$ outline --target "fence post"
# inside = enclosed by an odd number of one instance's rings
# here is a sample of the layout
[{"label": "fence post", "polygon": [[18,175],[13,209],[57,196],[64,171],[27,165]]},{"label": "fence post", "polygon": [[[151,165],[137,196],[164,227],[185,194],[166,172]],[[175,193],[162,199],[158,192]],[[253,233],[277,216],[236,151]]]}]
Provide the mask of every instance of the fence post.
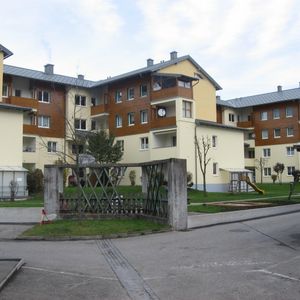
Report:
[{"label": "fence post", "polygon": [[171,158],[168,163],[168,199],[169,219],[169,223],[174,230],[186,230],[188,225],[187,212],[187,192],[186,159],[179,159]]},{"label": "fence post", "polygon": [[63,192],[63,168],[58,166],[46,165],[44,169],[44,207],[48,215],[54,213],[58,215],[59,217],[59,194]]},{"label": "fence post", "polygon": [[148,183],[148,177],[146,167],[147,169],[147,167],[143,165],[141,168],[142,170],[142,176],[141,181],[142,189],[142,193],[145,194],[147,193]]}]

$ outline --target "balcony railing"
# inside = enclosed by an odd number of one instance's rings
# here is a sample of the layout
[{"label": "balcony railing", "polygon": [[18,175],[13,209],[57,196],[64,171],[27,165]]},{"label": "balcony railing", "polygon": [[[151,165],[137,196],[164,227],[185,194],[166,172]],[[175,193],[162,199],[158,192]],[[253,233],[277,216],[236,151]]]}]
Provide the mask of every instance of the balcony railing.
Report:
[{"label": "balcony railing", "polygon": [[12,96],[8,98],[7,97],[6,103],[18,106],[27,107],[34,109],[37,109],[38,107],[38,100],[31,98],[26,98],[20,97]]},{"label": "balcony railing", "polygon": [[175,87],[166,88],[155,91],[151,91],[151,100],[154,101],[154,100],[167,99],[177,97],[181,97],[191,99],[193,99],[193,92],[191,88],[186,88],[177,86],[173,86]]},{"label": "balcony railing", "polygon": [[151,127],[152,129],[155,128],[167,127],[176,125],[176,116],[172,117],[156,118],[152,119],[151,123]]},{"label": "balcony railing", "polygon": [[106,104],[98,104],[100,105],[92,106],[91,107],[91,116],[96,115],[102,114],[104,113],[108,113],[108,105]]},{"label": "balcony railing", "polygon": [[251,121],[247,121],[237,122],[237,126],[239,127],[246,128],[250,128],[254,126],[253,123],[252,119]]},{"label": "balcony railing", "polygon": [[35,135],[39,133],[39,128],[35,125],[23,124],[23,133],[26,134],[33,134]]}]

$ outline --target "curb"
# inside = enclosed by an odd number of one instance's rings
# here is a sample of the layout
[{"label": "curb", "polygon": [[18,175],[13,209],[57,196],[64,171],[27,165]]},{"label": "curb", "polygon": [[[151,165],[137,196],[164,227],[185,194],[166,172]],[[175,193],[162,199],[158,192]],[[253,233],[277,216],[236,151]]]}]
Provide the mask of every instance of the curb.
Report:
[{"label": "curb", "polygon": [[0,264],[2,260],[3,261],[14,261],[18,262],[6,276],[0,283],[0,293],[1,291],[5,285],[9,280],[22,266],[25,263],[23,259],[17,258],[19,259],[0,259]]},{"label": "curb", "polygon": [[20,236],[16,238],[15,239],[15,240],[20,241],[72,241],[89,240],[110,239],[124,238],[135,237],[153,234],[171,232],[173,231],[170,229],[163,229],[161,230],[150,230],[134,233],[123,233],[106,235],[84,236],[70,236],[54,237],[32,236]]}]

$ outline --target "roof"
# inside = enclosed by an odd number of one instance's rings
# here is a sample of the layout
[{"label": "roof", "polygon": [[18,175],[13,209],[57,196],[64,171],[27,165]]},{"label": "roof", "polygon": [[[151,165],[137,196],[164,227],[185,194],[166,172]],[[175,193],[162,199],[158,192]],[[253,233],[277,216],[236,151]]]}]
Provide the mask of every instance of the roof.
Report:
[{"label": "roof", "polygon": [[0,102],[0,109],[12,110],[26,112],[24,111],[29,111],[33,110],[31,108],[18,106],[4,103]]},{"label": "roof", "polygon": [[[222,89],[220,85],[192,58],[188,55],[177,58],[159,63],[122,74],[116,76],[110,77],[106,79],[97,81],[92,81],[78,78],[55,74],[50,75],[40,71],[8,65],[4,65],[4,69],[3,73],[5,74],[28,78],[38,80],[46,81],[55,83],[81,87],[87,88],[91,88],[112,83],[119,80],[125,79],[139,75],[146,74],[150,74],[158,71],[169,66],[174,65],[185,60],[190,61],[199,71],[203,75],[212,83],[214,87],[218,90]],[[159,73],[157,74],[161,76],[163,74]]]},{"label": "roof", "polygon": [[274,103],[287,101],[294,100],[300,100],[300,87],[298,88],[291,89],[256,95],[232,99],[226,101],[222,100],[217,100],[217,104],[222,106],[226,106],[236,108],[240,108],[254,106],[269,104]]},{"label": "roof", "polygon": [[2,45],[0,43],[0,52],[3,52],[4,54],[4,58],[6,58],[12,55],[13,55],[13,53]]},{"label": "roof", "polygon": [[247,169],[241,168],[220,168],[220,170],[227,171],[231,173],[253,173],[253,171]]},{"label": "roof", "polygon": [[20,166],[0,166],[0,172],[6,171],[17,172],[28,172],[28,170]]},{"label": "roof", "polygon": [[234,126],[230,126],[215,122],[211,121],[196,119],[195,122],[196,125],[199,126],[208,126],[222,128],[234,130],[243,131],[248,131],[248,129]]}]

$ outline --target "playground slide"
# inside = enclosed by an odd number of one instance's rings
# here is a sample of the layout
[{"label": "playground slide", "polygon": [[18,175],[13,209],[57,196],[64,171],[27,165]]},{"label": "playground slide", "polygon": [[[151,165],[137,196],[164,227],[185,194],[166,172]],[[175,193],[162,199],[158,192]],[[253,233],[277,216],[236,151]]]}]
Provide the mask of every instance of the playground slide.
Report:
[{"label": "playground slide", "polygon": [[254,190],[260,194],[264,194],[265,192],[265,191],[261,189],[256,185],[250,181],[249,177],[247,175],[246,182],[247,184],[251,186]]}]

